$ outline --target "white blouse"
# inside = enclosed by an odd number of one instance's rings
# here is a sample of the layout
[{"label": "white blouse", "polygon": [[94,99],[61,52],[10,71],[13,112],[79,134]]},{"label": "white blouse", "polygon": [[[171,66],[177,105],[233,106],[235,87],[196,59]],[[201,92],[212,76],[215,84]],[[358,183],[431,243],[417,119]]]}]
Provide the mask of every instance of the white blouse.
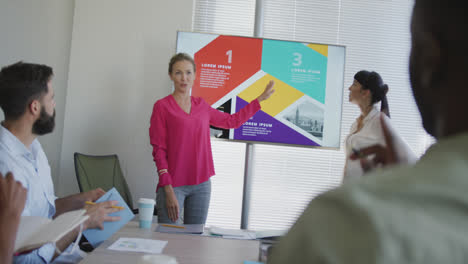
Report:
[{"label": "white blouse", "polygon": [[[346,146],[345,152],[346,156],[346,162],[344,170],[344,175],[343,182],[359,178],[364,174],[359,160],[350,160],[350,156],[353,148],[358,150],[373,145],[379,144],[385,146],[385,139],[383,134],[381,122],[380,118],[381,112],[374,107],[363,120],[363,127],[357,133],[358,119],[351,125],[350,133],[347,137],[345,142]],[[386,123],[393,137],[397,152],[401,162],[409,164],[413,164],[417,161],[417,157],[406,142],[401,138],[393,127],[389,118],[384,113],[383,115]]]}]

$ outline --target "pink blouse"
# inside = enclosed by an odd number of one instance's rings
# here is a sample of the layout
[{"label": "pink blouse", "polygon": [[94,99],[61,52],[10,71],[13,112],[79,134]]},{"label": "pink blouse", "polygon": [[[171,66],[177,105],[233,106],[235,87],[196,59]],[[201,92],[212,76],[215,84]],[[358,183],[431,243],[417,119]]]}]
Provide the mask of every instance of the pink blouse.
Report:
[{"label": "pink blouse", "polygon": [[157,101],[154,105],[150,123],[149,134],[151,143],[153,147],[153,157],[158,170],[167,169],[168,173],[159,175],[159,182],[157,188],[168,185],[175,187],[187,185],[194,185],[202,183],[206,181],[215,174],[211,148],[210,135],[210,125],[221,128],[237,128],[247,121],[251,117],[262,108],[257,98],[238,112],[232,115],[222,112],[213,108],[201,98],[195,97],[191,97],[191,110],[190,114],[186,113],[177,103],[172,95],[170,95]]}]

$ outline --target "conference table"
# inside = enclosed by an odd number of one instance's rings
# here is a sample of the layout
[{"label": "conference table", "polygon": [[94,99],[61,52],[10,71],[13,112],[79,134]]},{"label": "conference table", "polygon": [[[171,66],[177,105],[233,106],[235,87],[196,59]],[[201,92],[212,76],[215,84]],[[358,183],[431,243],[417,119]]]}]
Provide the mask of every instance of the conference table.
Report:
[{"label": "conference table", "polygon": [[151,229],[140,229],[137,221],[130,221],[110,238],[105,241],[85,257],[80,263],[87,264],[93,264],[98,263],[103,264],[110,263],[128,263],[137,264],[140,258],[147,253],[128,252],[109,250],[108,247],[114,243],[119,237],[140,238],[169,241],[161,254],[174,256],[179,264],[208,264],[231,263],[242,264],[245,260],[254,261],[258,261],[260,241],[256,240],[227,239],[218,237],[187,234],[175,234],[155,232],[157,224],[153,223]]}]

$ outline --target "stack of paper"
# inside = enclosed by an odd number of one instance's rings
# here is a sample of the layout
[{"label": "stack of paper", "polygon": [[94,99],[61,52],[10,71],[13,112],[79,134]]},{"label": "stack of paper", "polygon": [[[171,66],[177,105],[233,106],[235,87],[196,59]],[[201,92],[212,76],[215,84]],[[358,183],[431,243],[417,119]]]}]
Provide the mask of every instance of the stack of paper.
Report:
[{"label": "stack of paper", "polygon": [[155,231],[157,232],[168,233],[175,233],[196,234],[202,234],[204,231],[204,225],[202,224],[188,224],[180,225],[162,224],[158,224],[158,225]]},{"label": "stack of paper", "polygon": [[222,236],[223,238],[240,239],[256,239],[256,233],[253,231],[244,230],[238,229],[228,229],[216,227],[212,226],[211,228],[210,226],[210,233],[213,235]]}]

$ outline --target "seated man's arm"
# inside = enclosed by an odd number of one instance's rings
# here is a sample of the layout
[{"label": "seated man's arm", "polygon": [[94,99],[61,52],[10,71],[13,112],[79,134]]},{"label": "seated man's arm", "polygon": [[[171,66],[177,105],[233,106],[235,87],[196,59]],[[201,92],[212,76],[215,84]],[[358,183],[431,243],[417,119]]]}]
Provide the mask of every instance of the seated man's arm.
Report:
[{"label": "seated man's arm", "polygon": [[69,211],[81,209],[84,207],[86,201],[95,201],[105,193],[101,188],[98,188],[93,190],[68,196],[63,198],[59,198],[55,200],[56,212],[53,218],[57,217],[59,215]]},{"label": "seated man's arm", "polygon": [[[103,223],[109,221],[116,221],[120,220],[120,217],[111,216],[107,215],[110,214],[120,210],[121,209],[114,208],[113,206],[117,205],[118,201],[105,201],[107,202],[98,203],[94,205],[86,205],[85,208],[87,212],[85,213],[89,216],[88,220],[84,223],[83,230],[96,228],[103,229]],[[73,230],[66,235],[60,240],[56,244],[57,248],[62,252],[75,240],[79,232],[80,228],[79,226]],[[59,255],[55,254],[54,258]]]},{"label": "seated man's arm", "polygon": [[[91,205],[85,205],[86,213],[89,217],[84,223],[83,230],[96,228],[103,229],[103,222],[109,222],[116,221],[120,220],[120,217],[112,216],[108,215],[121,210],[115,207],[119,203],[116,201],[107,201]],[[62,251],[66,249],[75,239],[79,232],[80,227],[78,226],[59,241],[57,243],[57,247]]]},{"label": "seated man's arm", "polygon": [[15,256],[14,259],[13,263],[24,264],[37,264],[42,263],[46,264],[51,262],[53,258],[55,250],[54,246],[51,244],[46,244],[40,248],[30,252],[26,254],[18,255],[20,256]]}]

